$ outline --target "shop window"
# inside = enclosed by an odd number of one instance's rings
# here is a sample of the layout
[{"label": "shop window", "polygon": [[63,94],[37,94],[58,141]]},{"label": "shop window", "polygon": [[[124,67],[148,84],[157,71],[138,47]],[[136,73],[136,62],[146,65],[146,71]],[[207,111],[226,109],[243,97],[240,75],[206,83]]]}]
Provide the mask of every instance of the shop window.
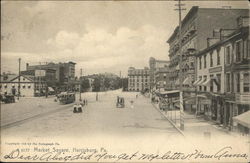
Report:
[{"label": "shop window", "polygon": [[226,49],[226,53],[225,51],[226,55],[226,64],[230,64],[230,49],[231,51],[230,46],[227,46]]},{"label": "shop window", "polygon": [[243,76],[243,91],[246,92],[250,92],[250,78],[249,73],[244,73]]},{"label": "shop window", "polygon": [[226,91],[229,92],[230,92],[230,74],[228,72],[226,75]]},{"label": "shop window", "polygon": [[238,92],[239,94],[240,90],[240,75],[241,74],[237,73],[236,78],[236,92]]},{"label": "shop window", "polygon": [[235,45],[236,51],[235,50],[236,58],[236,62],[239,62],[241,59],[242,54],[242,50],[243,46],[242,45],[242,41],[238,41],[238,43],[237,41]]}]

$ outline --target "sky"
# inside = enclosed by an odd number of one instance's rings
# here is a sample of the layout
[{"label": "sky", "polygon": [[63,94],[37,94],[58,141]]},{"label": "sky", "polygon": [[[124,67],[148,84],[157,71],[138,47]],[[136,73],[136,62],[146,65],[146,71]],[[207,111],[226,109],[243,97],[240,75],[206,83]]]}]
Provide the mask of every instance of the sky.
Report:
[{"label": "sky", "polygon": [[[121,71],[123,76],[127,75],[128,67],[132,66],[138,68],[142,68],[149,65],[148,62],[150,57],[163,60],[169,60],[168,55],[168,45],[166,41],[171,35],[178,24],[178,14],[175,10],[176,1],[82,1],[1,1],[1,72],[7,72],[18,73],[18,58],[21,58],[21,70],[25,70],[26,63],[33,64],[39,64],[39,62],[65,62],[72,61],[76,63],[76,75],[78,75],[82,67],[84,75],[96,73],[110,72],[117,74]],[[183,11],[183,18],[193,5],[205,8],[220,8],[223,6],[230,6],[233,8],[249,8],[247,1],[184,1],[186,10]]]}]

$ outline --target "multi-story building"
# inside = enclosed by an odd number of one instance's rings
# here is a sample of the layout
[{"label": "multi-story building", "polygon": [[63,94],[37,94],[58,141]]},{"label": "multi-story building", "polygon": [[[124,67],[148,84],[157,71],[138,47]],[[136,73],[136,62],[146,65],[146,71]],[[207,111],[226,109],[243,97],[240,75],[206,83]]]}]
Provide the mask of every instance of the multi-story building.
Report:
[{"label": "multi-story building", "polygon": [[[150,56],[149,62],[150,72],[149,70],[150,78],[150,88],[151,90],[161,88],[159,87],[163,88],[163,85],[161,84],[159,86],[159,83],[165,83],[164,82],[168,83],[167,78],[168,71],[169,61],[161,60],[156,60],[155,58],[151,57]],[[165,77],[161,77],[162,75],[164,76],[165,74]],[[158,82],[158,87],[157,85]]]},{"label": "multi-story building", "polygon": [[[182,27],[179,37],[179,27],[177,27],[167,41],[169,44],[169,50],[170,66],[169,64],[170,71],[169,78],[172,89],[179,89],[180,84],[184,85],[183,86],[184,94],[184,98],[196,95],[195,94],[195,87],[192,85],[197,78],[197,71],[195,63],[195,55],[206,48],[208,43],[207,40],[208,39],[212,42],[214,37],[216,33],[216,29],[234,29],[237,25],[236,19],[240,16],[249,16],[249,9],[236,9],[214,8],[200,8],[194,5],[181,22]],[[191,110],[195,110],[195,100],[188,101],[184,101],[185,103],[184,109],[190,108]],[[231,31],[229,30],[224,30],[225,34]],[[180,66],[180,56],[182,56],[182,62]],[[180,71],[182,71],[181,77],[180,75]],[[180,79],[182,79],[182,83],[181,83]],[[179,47],[181,44],[181,48]]]},{"label": "multi-story building", "polygon": [[56,78],[55,79],[56,75],[56,70],[52,69],[46,69],[42,70],[31,70],[21,71],[22,76],[23,75],[27,75],[32,76],[38,81],[41,80],[46,82],[49,87],[51,87],[55,86]]},{"label": "multi-story building", "polygon": [[128,70],[128,91],[144,91],[149,90],[150,86],[149,84],[150,82],[149,72],[149,68],[145,67],[144,69],[135,69],[134,67],[130,67]]},{"label": "multi-story building", "polygon": [[70,81],[76,80],[75,79],[75,64],[77,64],[73,62],[63,63],[56,63],[50,62],[52,63],[47,63],[36,65],[29,65],[27,62],[26,66],[26,70],[28,71],[33,70],[46,70],[51,69],[56,70],[56,75],[55,77],[57,82],[61,84],[66,84]]},{"label": "multi-story building", "polygon": [[162,90],[163,91],[172,89],[171,88],[171,84],[170,86],[168,80],[169,72],[169,68],[167,67],[163,67],[165,68],[159,68],[155,71],[154,75],[155,73],[155,77],[156,89],[160,91]]},{"label": "multi-story building", "polygon": [[250,61],[250,48],[249,25],[249,17],[238,17],[236,22],[238,22],[237,26],[229,30],[225,29],[220,29],[218,33],[220,37],[216,37],[216,33],[212,42],[208,39],[208,47],[197,54],[196,58],[197,80],[192,84],[196,86],[198,95],[197,98],[198,112],[203,112],[209,119],[214,120],[226,127],[230,129],[233,127],[233,117],[241,114],[249,110],[250,104],[249,100],[250,98],[250,69],[249,65]]},{"label": "multi-story building", "polygon": [[[191,84],[195,81],[196,76],[195,75],[195,53],[204,49],[207,47],[207,38],[213,37],[212,31],[215,29],[221,29],[219,28],[228,29],[233,29],[236,25],[235,19],[240,16],[249,16],[249,9],[235,9],[213,8],[200,8],[194,5],[182,21],[181,35],[179,37],[179,27],[176,27],[173,34],[170,37],[167,42],[169,43],[170,49],[169,48],[170,65],[169,65],[171,73],[170,74],[170,81],[174,89],[178,89],[180,84],[180,79],[179,72],[182,71],[182,77],[183,81],[183,85],[189,85],[188,89],[190,89]],[[181,66],[179,62],[180,60],[180,55],[182,55],[183,62]],[[182,46],[180,50],[179,46],[179,40],[181,40],[181,44]]]}]

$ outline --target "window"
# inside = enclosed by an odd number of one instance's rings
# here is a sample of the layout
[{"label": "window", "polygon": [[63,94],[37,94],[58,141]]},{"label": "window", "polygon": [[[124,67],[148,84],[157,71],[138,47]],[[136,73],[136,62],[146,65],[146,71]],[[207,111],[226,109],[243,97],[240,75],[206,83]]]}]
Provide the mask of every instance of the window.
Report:
[{"label": "window", "polygon": [[217,88],[217,92],[220,92],[221,90],[221,74],[218,74],[216,75],[218,80],[217,83],[218,81],[217,85],[218,83]]},{"label": "window", "polygon": [[7,88],[7,84],[5,84],[5,88]]},{"label": "window", "polygon": [[243,91],[246,92],[250,92],[250,78],[249,73],[244,73],[243,76]]},{"label": "window", "polygon": [[201,57],[199,57],[199,69],[201,69],[202,65],[201,61]]},{"label": "window", "polygon": [[204,68],[206,68],[206,55],[204,55]]},{"label": "window", "polygon": [[213,67],[213,53],[210,53],[210,67]]},{"label": "window", "polygon": [[28,85],[28,89],[32,88],[31,87],[31,85]]},{"label": "window", "polygon": [[[207,80],[207,76],[205,74],[203,82],[205,82]],[[205,85],[204,87],[204,91],[207,91],[207,87]]]},{"label": "window", "polygon": [[242,41],[238,41],[237,43],[236,41],[235,47],[236,45],[235,49],[236,47],[236,52],[235,50],[236,54],[236,62],[239,62],[241,60],[242,50]]},{"label": "window", "polygon": [[226,64],[230,64],[230,46],[227,46],[225,52],[226,50]]},{"label": "window", "polygon": [[240,90],[240,73],[237,73],[236,78],[236,92],[238,92],[239,94]]},{"label": "window", "polygon": [[[211,80],[210,85],[210,92],[213,92],[213,82]],[[213,75],[210,75],[210,79],[214,78],[213,77]]]},{"label": "window", "polygon": [[220,65],[220,50],[217,50],[217,65]]},{"label": "window", "polygon": [[247,40],[247,55],[246,53],[247,58],[250,58],[250,40]]},{"label": "window", "polygon": [[230,74],[228,72],[226,75],[226,91],[229,92],[230,92]]}]

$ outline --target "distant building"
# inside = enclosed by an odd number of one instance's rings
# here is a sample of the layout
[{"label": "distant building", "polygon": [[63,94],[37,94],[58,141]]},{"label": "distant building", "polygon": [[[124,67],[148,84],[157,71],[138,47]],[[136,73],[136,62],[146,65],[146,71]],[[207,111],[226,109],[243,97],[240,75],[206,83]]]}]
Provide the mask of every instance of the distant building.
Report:
[{"label": "distant building", "polygon": [[35,70],[31,70],[21,71],[21,74],[24,75],[35,76],[33,77],[37,79],[35,80],[42,80],[46,82],[48,86],[52,87],[55,86],[56,80],[56,70],[52,69],[50,69],[46,68],[48,69]]},{"label": "distant building", "polygon": [[142,91],[149,90],[150,86],[149,84],[150,82],[149,72],[149,68],[145,67],[144,69],[137,69],[133,67],[130,67],[128,70],[128,91]]},{"label": "distant building", "polygon": [[155,76],[156,89],[161,91],[161,90],[163,91],[172,89],[171,88],[171,84],[170,86],[168,78],[169,74],[169,68],[167,67],[163,67],[165,68],[158,68],[155,72],[154,74]]},{"label": "distant building", "polygon": [[23,96],[27,96],[29,97],[36,96],[36,94],[40,91],[44,93],[45,93],[47,86],[45,81],[39,81],[34,78],[34,76],[26,75],[20,75],[20,82],[19,81],[19,76],[11,74],[13,75],[4,74],[6,75],[1,75],[1,79],[0,86],[1,94],[7,94],[18,95],[18,89],[20,85],[20,95]]},{"label": "distant building", "polygon": [[63,63],[56,63],[50,62],[52,63],[46,63],[39,65],[29,65],[27,62],[26,66],[26,70],[28,71],[33,70],[46,70],[47,73],[49,69],[50,71],[51,69],[56,71],[55,74],[55,78],[58,83],[62,84],[66,84],[70,81],[74,81],[75,79],[75,64],[77,64],[73,62]]},{"label": "distant building", "polygon": [[[151,56],[149,60],[149,64],[150,72],[149,70],[150,76],[150,88],[151,90],[159,88],[163,88],[164,83],[165,81],[165,85],[169,83],[167,80],[168,79],[166,75],[168,75],[168,73],[169,61],[161,60],[156,60],[156,59],[152,57]],[[161,84],[159,86],[159,83],[163,83]],[[161,77],[162,76],[164,77]]]}]

